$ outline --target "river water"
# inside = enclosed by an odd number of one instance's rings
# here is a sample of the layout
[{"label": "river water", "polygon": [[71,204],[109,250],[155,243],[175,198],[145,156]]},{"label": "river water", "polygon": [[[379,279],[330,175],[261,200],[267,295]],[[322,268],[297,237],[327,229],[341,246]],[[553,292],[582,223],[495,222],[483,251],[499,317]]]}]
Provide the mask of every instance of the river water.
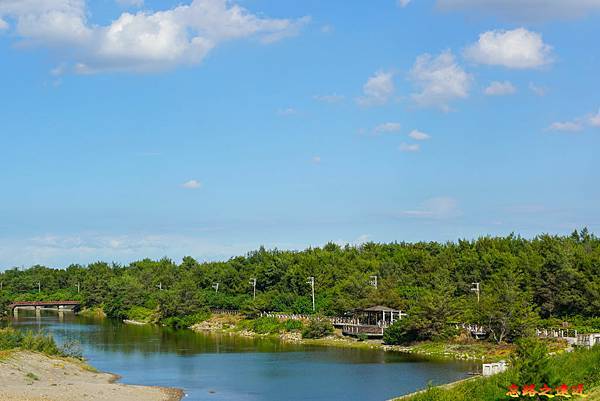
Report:
[{"label": "river water", "polygon": [[88,362],[97,369],[121,375],[123,383],[173,387],[184,389],[187,401],[207,400],[272,401],[328,401],[337,400],[360,401],[383,401],[427,386],[428,382],[442,384],[465,377],[477,367],[471,362],[447,362],[432,361],[410,355],[379,351],[312,346],[284,343],[277,340],[249,338],[219,334],[200,334],[187,330],[173,330],[156,326],[135,326],[108,319],[91,319],[66,313],[61,320],[56,312],[43,312],[40,318],[33,313],[20,312],[19,317],[11,322],[14,327],[21,329],[44,330],[53,334],[59,343],[69,340],[78,341]]}]

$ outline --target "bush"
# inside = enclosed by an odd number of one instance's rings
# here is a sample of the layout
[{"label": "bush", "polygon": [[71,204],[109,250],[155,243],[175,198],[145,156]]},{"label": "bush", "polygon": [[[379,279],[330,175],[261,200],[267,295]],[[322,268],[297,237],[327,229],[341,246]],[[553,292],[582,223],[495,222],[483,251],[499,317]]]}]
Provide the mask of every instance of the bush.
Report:
[{"label": "bush", "polygon": [[330,321],[324,320],[312,319],[304,329],[302,332],[302,337],[304,338],[311,339],[322,338],[332,334],[334,330],[332,325]]},{"label": "bush", "polygon": [[368,335],[363,333],[361,333],[357,335],[357,340],[362,342],[368,340]]},{"label": "bush", "polygon": [[271,317],[261,317],[251,321],[250,329],[254,332],[260,334],[275,334],[281,332],[282,326],[278,319]]},{"label": "bush", "polygon": [[288,319],[283,323],[283,327],[285,331],[300,331],[302,330],[304,326],[301,320]]},{"label": "bush", "polygon": [[204,309],[194,314],[187,315],[180,317],[169,317],[162,320],[161,323],[166,326],[179,329],[184,328],[188,328],[196,324],[206,320],[212,315],[208,309]]},{"label": "bush", "polygon": [[418,331],[413,325],[409,319],[402,319],[396,321],[389,327],[384,331],[383,338],[384,343],[390,345],[399,345],[408,344],[417,340],[419,337]]},{"label": "bush", "polygon": [[0,350],[21,349],[44,353],[50,355],[62,355],[61,351],[56,344],[52,336],[48,334],[40,333],[35,333],[30,331],[24,332],[18,331],[11,328],[6,328],[4,329],[0,329]]},{"label": "bush", "polygon": [[537,339],[533,338],[522,338],[517,343],[517,348],[512,362],[518,373],[520,382],[524,384],[551,384],[556,381],[551,372],[550,359],[548,356],[548,351],[546,345]]},{"label": "bush", "polygon": [[138,306],[134,306],[125,313],[128,319],[147,323],[153,320],[154,311],[150,309],[144,307]]}]

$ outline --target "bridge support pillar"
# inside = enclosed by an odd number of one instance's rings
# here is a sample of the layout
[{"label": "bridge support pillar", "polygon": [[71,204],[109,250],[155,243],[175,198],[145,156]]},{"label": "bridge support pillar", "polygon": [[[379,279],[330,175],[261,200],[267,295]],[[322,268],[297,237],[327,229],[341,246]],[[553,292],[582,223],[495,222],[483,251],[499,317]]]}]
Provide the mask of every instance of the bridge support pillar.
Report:
[{"label": "bridge support pillar", "polygon": [[39,306],[36,306],[35,309],[36,314],[36,318],[41,318],[41,309],[43,309]]},{"label": "bridge support pillar", "polygon": [[16,318],[18,318],[18,307],[14,307],[16,308],[13,308],[13,316]]}]

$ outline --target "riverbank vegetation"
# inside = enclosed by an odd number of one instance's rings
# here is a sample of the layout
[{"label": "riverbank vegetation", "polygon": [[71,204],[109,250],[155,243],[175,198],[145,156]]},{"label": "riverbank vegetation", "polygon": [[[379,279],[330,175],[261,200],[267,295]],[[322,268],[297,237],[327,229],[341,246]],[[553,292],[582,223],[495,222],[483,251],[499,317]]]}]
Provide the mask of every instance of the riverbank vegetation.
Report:
[{"label": "riverbank vegetation", "polygon": [[17,350],[39,352],[51,356],[69,357],[78,359],[82,358],[80,349],[76,343],[68,342],[59,347],[52,336],[41,332],[25,331],[16,330],[9,327],[7,328],[0,328],[0,351],[15,351]]},{"label": "riverbank vegetation", "polygon": [[[553,388],[565,384],[570,387],[583,383],[584,393],[590,396],[585,400],[594,401],[600,400],[600,345],[590,349],[578,349],[574,351],[548,356],[544,346],[532,340],[526,340],[518,349],[513,359],[513,365],[508,371],[491,377],[469,380],[450,386],[431,387],[425,391],[409,396],[401,397],[397,400],[408,401],[495,401],[505,399],[510,399],[506,394],[512,384],[519,385],[522,391],[522,385],[531,384],[536,384],[537,392],[545,384]],[[546,397],[538,395],[523,397],[523,399],[547,399]]]},{"label": "riverbank vegetation", "polygon": [[[341,247],[333,243],[303,251],[259,250],[221,262],[200,262],[187,256],[178,264],[168,259],[137,261],[125,266],[98,262],[86,266],[72,265],[63,270],[36,265],[28,269],[9,269],[0,274],[4,289],[0,293],[0,308],[14,300],[80,300],[86,308],[99,308],[110,317],[146,322],[158,322],[175,327],[189,327],[206,319],[210,308],[237,310],[251,317],[263,311],[312,314],[311,286],[306,282],[308,277],[315,277],[316,314],[340,316],[356,308],[381,304],[408,312],[408,316],[387,331],[386,343],[403,344],[421,341],[444,341],[457,335],[455,323],[479,323],[489,328],[490,340],[499,344],[511,342],[530,333],[534,327],[556,327],[565,323],[581,331],[600,331],[600,239],[584,229],[569,236],[541,235],[530,240],[513,235],[503,237],[483,237],[473,241],[367,244]],[[471,288],[473,282],[481,283],[480,302]],[[253,297],[252,279],[256,279],[256,298]],[[378,287],[371,285],[373,275],[378,277]],[[271,330],[268,325],[258,330]]]}]

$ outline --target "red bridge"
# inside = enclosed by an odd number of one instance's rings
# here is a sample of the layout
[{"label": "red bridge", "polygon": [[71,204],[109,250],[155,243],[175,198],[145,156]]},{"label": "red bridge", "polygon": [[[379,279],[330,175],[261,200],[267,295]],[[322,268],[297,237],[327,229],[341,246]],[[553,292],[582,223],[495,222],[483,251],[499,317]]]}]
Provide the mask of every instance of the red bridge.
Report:
[{"label": "red bridge", "polygon": [[16,301],[8,305],[8,309],[15,312],[16,314],[18,309],[40,310],[43,309],[62,310],[75,311],[79,309],[81,305],[81,301]]}]

